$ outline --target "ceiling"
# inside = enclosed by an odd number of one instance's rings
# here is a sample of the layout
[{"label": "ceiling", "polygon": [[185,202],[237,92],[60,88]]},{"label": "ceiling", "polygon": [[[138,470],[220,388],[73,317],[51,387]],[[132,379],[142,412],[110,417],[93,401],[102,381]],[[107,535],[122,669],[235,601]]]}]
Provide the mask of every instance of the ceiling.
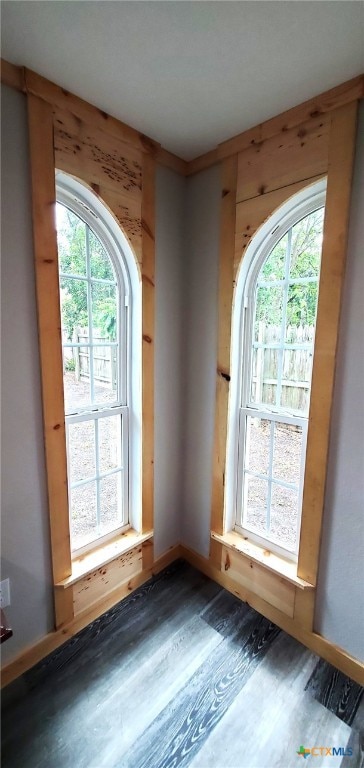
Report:
[{"label": "ceiling", "polygon": [[364,69],[364,2],[325,0],[318,2],[274,0],[260,0],[232,2],[202,0],[184,1],[65,0],[21,1],[8,0],[2,3],[2,56],[15,64],[27,66],[160,142],[163,147],[188,160],[215,147],[218,143],[313,96],[361,73]]}]

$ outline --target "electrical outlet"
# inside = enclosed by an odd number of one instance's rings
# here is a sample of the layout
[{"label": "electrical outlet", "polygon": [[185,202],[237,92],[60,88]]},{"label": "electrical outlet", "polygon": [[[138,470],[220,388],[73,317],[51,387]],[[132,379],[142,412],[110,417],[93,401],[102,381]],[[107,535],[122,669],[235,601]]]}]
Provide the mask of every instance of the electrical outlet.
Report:
[{"label": "electrical outlet", "polygon": [[0,608],[4,608],[10,605],[10,583],[9,579],[6,579],[0,582]]}]

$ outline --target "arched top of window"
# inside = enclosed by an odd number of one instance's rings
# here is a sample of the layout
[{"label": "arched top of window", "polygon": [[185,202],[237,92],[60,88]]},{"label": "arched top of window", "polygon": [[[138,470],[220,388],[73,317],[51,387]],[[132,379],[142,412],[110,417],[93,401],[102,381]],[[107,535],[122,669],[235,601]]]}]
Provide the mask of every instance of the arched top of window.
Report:
[{"label": "arched top of window", "polygon": [[135,259],[127,240],[107,208],[97,196],[74,178],[59,173],[56,180],[57,194],[57,230],[64,375],[64,395],[66,428],[71,539],[73,551],[79,554],[104,539],[114,535],[130,525],[138,529],[140,522],[140,512],[141,396],[140,386],[141,356],[141,285]]},{"label": "arched top of window", "polygon": [[243,302],[243,296],[248,293],[258,274],[271,252],[288,231],[292,227],[309,214],[325,206],[326,190],[327,183],[325,178],[317,182],[310,185],[291,197],[270,216],[253,237],[240,264],[234,300],[234,308]]},{"label": "arched top of window", "polygon": [[246,536],[287,556],[296,557],[298,548],[313,354],[318,295],[326,183],[322,181],[303,190],[289,200],[269,218],[253,238],[240,269],[234,302],[230,422],[229,426],[227,494],[227,515],[231,517],[234,508],[235,527]]},{"label": "arched top of window", "polygon": [[118,276],[124,281],[126,286],[135,296],[140,289],[140,277],[136,259],[128,240],[117,222],[105,204],[98,198],[96,194],[76,178],[57,170],[56,179],[57,201],[63,204],[81,218],[93,231],[105,248],[112,262]]}]

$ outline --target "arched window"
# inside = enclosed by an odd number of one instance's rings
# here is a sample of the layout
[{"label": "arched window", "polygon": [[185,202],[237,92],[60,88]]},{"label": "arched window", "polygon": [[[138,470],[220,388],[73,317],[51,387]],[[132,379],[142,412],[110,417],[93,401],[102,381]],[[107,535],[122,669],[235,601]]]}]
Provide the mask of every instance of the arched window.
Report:
[{"label": "arched window", "polygon": [[64,378],[64,393],[68,472],[71,549],[77,555],[133,524],[137,531],[140,527],[139,511],[140,465],[140,282],[134,257],[126,240],[110,213],[95,195],[74,179],[59,173],[57,177],[57,227]]},{"label": "arched window", "polygon": [[249,539],[291,559],[296,559],[298,553],[314,343],[324,215],[325,183],[321,182],[292,198],[270,218],[253,239],[244,258],[237,285],[233,317],[232,395],[230,426],[229,496],[231,508],[228,512],[234,519],[235,529]]}]

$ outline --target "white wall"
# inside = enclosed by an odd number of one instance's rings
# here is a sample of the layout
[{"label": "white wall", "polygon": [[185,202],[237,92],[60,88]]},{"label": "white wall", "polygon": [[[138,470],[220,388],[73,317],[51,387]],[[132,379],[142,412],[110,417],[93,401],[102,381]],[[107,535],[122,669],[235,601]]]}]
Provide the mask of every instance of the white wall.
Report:
[{"label": "white wall", "polygon": [[183,356],[182,351],[184,295],[182,277],[184,262],[184,216],[186,180],[172,171],[158,166],[156,180],[156,262],[155,266],[156,282],[155,305],[156,310],[155,321],[155,469],[155,558],[180,541],[180,522],[182,515],[182,433],[184,408],[183,399]]},{"label": "white wall", "polygon": [[26,100],[22,95],[4,86],[1,91],[2,99],[2,271],[1,275],[2,331],[2,441],[1,445],[2,461],[2,578],[11,578],[11,605],[5,613],[14,631],[14,637],[2,645],[3,662],[16,654],[27,645],[44,635],[52,628],[52,589],[43,439],[33,259],[27,129]]},{"label": "white wall", "polygon": [[364,661],[364,438],[364,212],[364,102],[360,108],[351,209],[348,248],[348,261],[344,289],[334,396],[327,481],[315,622],[315,630],[347,650],[354,656]]},{"label": "white wall", "polygon": [[184,511],[182,523],[182,542],[207,557],[209,550],[211,502],[211,480],[215,401],[217,331],[218,271],[219,227],[220,209],[220,167],[213,167],[188,179],[184,253],[185,272],[186,311],[184,320],[185,338],[185,422],[184,445],[185,462],[184,467]]}]

